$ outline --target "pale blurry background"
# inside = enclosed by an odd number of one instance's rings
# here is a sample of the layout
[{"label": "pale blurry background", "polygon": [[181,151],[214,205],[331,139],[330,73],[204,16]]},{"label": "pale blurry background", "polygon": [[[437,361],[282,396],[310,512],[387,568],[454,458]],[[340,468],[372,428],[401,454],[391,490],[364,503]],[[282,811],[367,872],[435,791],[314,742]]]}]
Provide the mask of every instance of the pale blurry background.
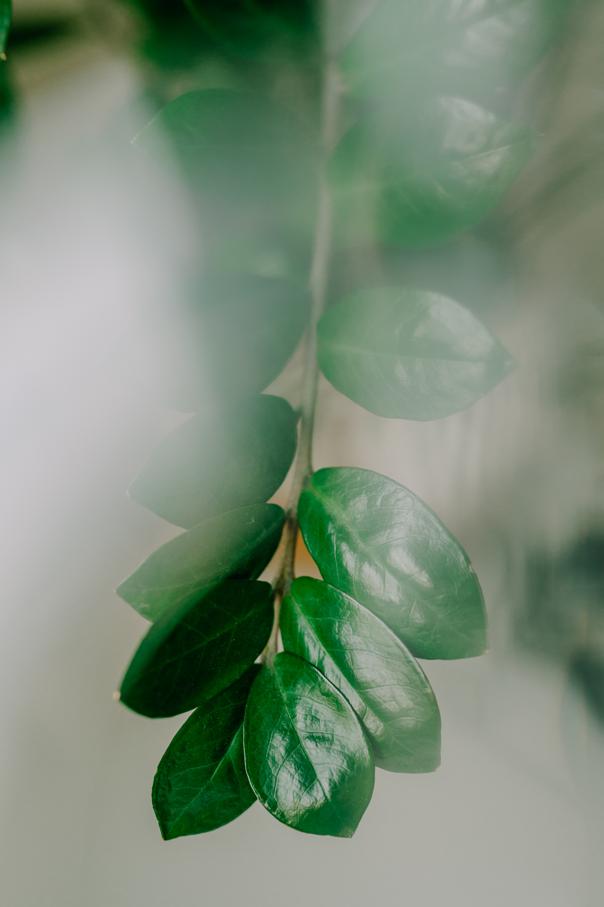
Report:
[{"label": "pale blurry background", "polygon": [[[480,241],[464,240],[457,279],[492,287],[482,313],[514,354],[519,368],[506,385],[466,414],[430,425],[380,421],[323,386],[316,463],[368,466],[398,478],[422,496],[465,543],[483,583],[490,613],[492,652],[479,660],[426,665],[443,713],[443,767],[432,777],[379,774],[373,803],[352,842],[304,837],[277,824],[257,804],[237,822],[211,835],[162,844],[151,808],[150,785],[157,762],[182,719],[154,722],[133,715],[112,701],[113,691],[145,625],[112,590],[170,529],[127,499],[125,490],[150,449],[174,418],[149,391],[154,339],[145,329],[144,303],[190,238],[186,199],[158,184],[156,199],[142,192],[128,143],[146,117],[141,70],[116,37],[98,28],[96,3],[16,0],[16,24],[24,37],[9,58],[16,99],[13,124],[0,145],[1,252],[2,545],[0,893],[6,907],[170,907],[177,904],[356,907],[370,903],[424,907],[600,907],[604,888],[604,731],[604,262],[601,251],[604,222],[604,8],[587,2],[543,74],[541,150],[509,202],[514,268],[501,271],[498,257]],[[154,215],[160,203],[173,245],[156,255]],[[40,13],[66,26],[47,38],[29,27]]]}]

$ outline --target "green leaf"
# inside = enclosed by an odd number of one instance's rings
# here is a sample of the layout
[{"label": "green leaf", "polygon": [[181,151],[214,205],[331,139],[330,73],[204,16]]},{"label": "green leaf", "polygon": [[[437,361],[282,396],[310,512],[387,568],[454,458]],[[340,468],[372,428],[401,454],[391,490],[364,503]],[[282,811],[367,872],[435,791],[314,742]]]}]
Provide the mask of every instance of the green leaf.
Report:
[{"label": "green leaf", "polygon": [[162,352],[157,367],[161,382],[161,394],[180,409],[191,412],[215,399],[228,401],[262,391],[280,374],[300,341],[308,321],[309,305],[307,290],[284,279],[244,274],[212,274],[175,290],[177,301],[161,310]]},{"label": "green leaf", "polygon": [[275,505],[255,504],[208,519],[160,547],[118,588],[118,594],[148,620],[156,620],[179,608],[195,603],[209,590],[231,576],[257,578],[270,560],[279,542],[284,520],[283,510]]},{"label": "green leaf", "polygon": [[256,56],[260,51],[273,49],[284,43],[290,48],[307,44],[316,34],[315,0],[281,0],[278,4],[271,0],[234,0],[228,3],[222,0],[184,0],[198,22],[221,48],[241,56]]},{"label": "green leaf", "polygon": [[318,162],[316,138],[293,113],[260,95],[223,89],[187,92],[167,104],[135,138],[136,146],[155,157],[176,161],[191,193],[206,206],[210,206],[209,220],[212,224],[217,213],[230,209],[236,220],[247,217],[250,209],[257,219],[265,208],[275,208],[284,213],[299,212],[300,207],[307,211],[310,200],[314,211],[314,183]]},{"label": "green leaf", "polygon": [[344,694],[362,723],[372,745],[376,766],[398,772],[428,772],[436,769],[440,761],[440,715],[435,697],[428,681],[415,659],[385,624],[355,600],[327,584],[310,578],[298,578],[293,584],[282,608],[281,630],[285,648],[311,663]]},{"label": "green leaf", "polygon": [[452,300],[435,293],[398,288],[379,288],[359,291],[326,312],[319,325],[319,363],[324,374],[338,390],[370,411],[380,416],[422,420],[442,418],[467,408],[496,386],[511,369],[512,360],[500,343],[471,313]]},{"label": "green leaf", "polygon": [[140,474],[130,487],[130,494],[135,500],[166,519],[185,528],[191,528],[209,517],[234,508],[265,501],[275,492],[284,480],[295,454],[297,417],[290,405],[281,398],[266,395],[248,398],[217,413],[196,416],[167,437],[156,449]]},{"label": "green leaf", "polygon": [[351,468],[327,468],[315,473],[300,498],[299,521],[305,542],[325,581],[356,599],[387,624],[416,657],[431,659],[451,659],[475,656],[483,653],[486,645],[486,622],[483,598],[477,578],[465,552],[429,508],[407,489],[390,479],[368,470]]},{"label": "green leaf", "polygon": [[144,637],[129,666],[121,685],[120,696],[122,702],[136,712],[151,718],[170,717],[192,709],[214,696],[242,675],[253,663],[263,649],[269,637],[273,622],[272,589],[268,583],[253,581],[229,580],[208,593],[193,606],[184,607],[155,623]]},{"label": "green leaf", "polygon": [[415,95],[444,90],[477,91],[495,96],[498,90],[533,66],[547,48],[562,25],[570,5],[569,0],[433,0],[421,3],[402,3],[398,0],[374,0],[364,5],[371,8],[343,56],[342,65],[349,84],[357,91],[382,96],[384,91],[405,92],[411,87]]},{"label": "green leaf", "polygon": [[344,696],[311,665],[291,654],[277,654],[271,667],[264,667],[253,685],[246,710],[244,725],[244,745],[246,770],[256,796],[269,812],[283,823],[306,833],[344,837],[352,836],[371,798],[374,780],[373,761],[359,722]]},{"label": "green leaf", "polygon": [[190,716],[171,742],[159,764],[153,786],[153,805],[163,838],[167,840],[183,836],[208,832],[231,822],[249,808],[256,799],[248,781],[244,765],[242,724],[249,690],[258,670],[254,665],[239,680],[205,703]]},{"label": "green leaf", "polygon": [[385,244],[422,247],[442,242],[459,232],[475,227],[500,201],[528,159],[531,148],[530,134],[525,128],[506,122],[474,103],[458,97],[441,96],[417,107],[410,106],[394,116],[392,111],[376,113],[371,121],[353,126],[335,151],[331,166],[338,218],[344,238],[371,240],[381,239]]},{"label": "green leaf", "polygon": [[4,54],[12,18],[12,4],[11,0],[0,0],[0,54]]}]

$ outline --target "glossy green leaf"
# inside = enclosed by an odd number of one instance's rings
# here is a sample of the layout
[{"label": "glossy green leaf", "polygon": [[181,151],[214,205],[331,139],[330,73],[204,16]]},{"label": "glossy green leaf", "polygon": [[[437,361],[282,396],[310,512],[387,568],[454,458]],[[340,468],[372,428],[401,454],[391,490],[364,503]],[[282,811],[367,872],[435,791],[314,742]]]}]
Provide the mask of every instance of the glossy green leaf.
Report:
[{"label": "glossy green leaf", "polygon": [[300,498],[299,521],[305,542],[325,581],[356,599],[387,624],[416,657],[431,659],[449,659],[475,656],[484,652],[486,644],[486,624],[483,598],[477,578],[465,552],[429,508],[407,489],[390,479],[368,470],[351,468],[327,468],[315,473]]},{"label": "glossy green leaf", "polygon": [[135,138],[136,146],[155,157],[177,163],[190,191],[210,208],[211,220],[228,207],[239,219],[247,217],[250,204],[253,215],[258,218],[264,209],[274,206],[284,213],[296,211],[314,198],[313,190],[318,161],[316,138],[298,119],[295,114],[261,95],[224,89],[187,92],[167,104]]},{"label": "glossy green leaf", "polygon": [[415,659],[383,622],[356,601],[328,584],[309,578],[296,579],[283,605],[281,620],[281,630],[285,648],[316,666],[321,673],[343,693],[362,723],[372,745],[376,766],[398,772],[430,772],[438,767],[440,760],[440,715],[435,697],[428,681]]},{"label": "glossy green leaf", "polygon": [[246,711],[244,725],[244,744],[246,769],[253,789],[260,802],[280,821],[300,831],[314,834],[347,837],[352,836],[371,798],[374,780],[373,761],[360,724],[345,697],[311,665],[291,654],[277,654],[271,667],[264,667],[253,685]]},{"label": "glossy green leaf", "polygon": [[345,238],[381,240],[386,244],[421,247],[439,243],[478,224],[498,205],[528,159],[531,147],[530,135],[526,129],[509,123],[474,103],[458,97],[441,96],[423,105],[375,115],[373,121],[353,126],[334,153],[331,169],[340,228]]},{"label": "glossy green leaf", "polygon": [[246,274],[213,274],[175,290],[176,301],[161,310],[162,352],[157,367],[162,383],[161,392],[165,399],[184,411],[193,411],[215,399],[228,401],[262,391],[280,374],[300,341],[306,327],[309,311],[308,294],[305,288],[283,279]]},{"label": "glossy green leaf", "polygon": [[208,593],[194,605],[180,608],[154,624],[143,639],[130,664],[121,685],[120,696],[123,703],[136,712],[154,718],[173,716],[192,709],[219,693],[242,675],[253,663],[263,649],[269,637],[273,622],[272,589],[268,583],[242,580],[228,580]]},{"label": "glossy green leaf", "polygon": [[338,390],[372,412],[382,416],[419,420],[442,418],[467,408],[497,385],[511,369],[512,360],[500,343],[471,313],[452,300],[430,292],[393,288],[360,290],[343,302],[329,309],[319,324],[319,363],[324,374]]},{"label": "glossy green leaf", "polygon": [[177,429],[158,446],[141,472],[130,488],[130,495],[137,501],[171,522],[189,529],[210,516],[245,505],[266,501],[282,484],[295,454],[297,417],[289,403],[278,397],[262,395],[249,398],[211,415],[198,415]]},{"label": "glossy green leaf", "polygon": [[472,90],[492,95],[535,64],[562,25],[570,4],[569,0],[432,0],[428,2],[402,3],[398,0],[364,0],[365,15],[343,56],[342,63],[348,81],[356,90],[380,96],[386,91],[403,93],[411,88],[416,95],[436,90]]},{"label": "glossy green leaf", "polygon": [[12,16],[12,4],[11,0],[0,0],[0,54],[4,53],[6,48],[6,44],[10,28]]},{"label": "glossy green leaf", "polygon": [[210,518],[165,544],[152,554],[117,590],[119,595],[142,615],[150,620],[156,620],[179,608],[195,603],[210,589],[229,577],[258,577],[275,552],[280,539],[284,518],[283,510],[275,505],[257,504],[230,511],[217,517]]},{"label": "glossy green leaf", "polygon": [[205,703],[190,716],[171,742],[159,764],[153,787],[153,804],[163,838],[169,839],[211,831],[232,821],[244,812],[256,799],[248,781],[244,765],[242,724],[249,690],[259,668],[254,666],[236,682]]}]

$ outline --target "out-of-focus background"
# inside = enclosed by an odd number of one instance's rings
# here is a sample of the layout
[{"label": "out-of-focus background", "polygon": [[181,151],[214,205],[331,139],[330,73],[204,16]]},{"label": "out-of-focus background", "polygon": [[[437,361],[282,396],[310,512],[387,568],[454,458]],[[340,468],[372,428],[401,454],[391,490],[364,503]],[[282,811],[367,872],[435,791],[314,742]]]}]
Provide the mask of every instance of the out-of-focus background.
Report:
[{"label": "out-of-focus background", "polygon": [[[352,841],[306,838],[274,822],[258,804],[236,822],[210,835],[163,844],[150,806],[150,784],[157,762],[182,719],[154,722],[135,716],[113,702],[112,693],[143,629],[140,618],[114,594],[115,586],[171,529],[127,499],[125,490],[153,444],[176,419],[152,392],[155,342],[144,308],[159,284],[166,287],[192,239],[187,201],[176,186],[140,177],[143,164],[131,153],[129,141],[154,110],[153,95],[163,83],[156,55],[133,52],[138,34],[125,10],[82,0],[17,0],[8,64],[12,101],[0,127],[1,308],[0,323],[2,426],[2,542],[0,890],[6,907],[168,907],[180,903],[359,906],[367,903],[499,907],[600,907],[604,883],[604,265],[601,250],[604,221],[604,9],[599,2],[583,2],[538,75],[539,150],[506,204],[506,243],[468,236],[429,270],[432,278],[461,286],[519,362],[517,371],[497,392],[468,412],[435,424],[389,422],[369,415],[322,384],[316,464],[355,464],[386,472],[417,491],[465,543],[483,583],[490,615],[491,651],[484,659],[427,665],[443,714],[443,766],[434,776],[398,776],[379,772],[373,803]],[[155,231],[158,210],[171,229]]]}]

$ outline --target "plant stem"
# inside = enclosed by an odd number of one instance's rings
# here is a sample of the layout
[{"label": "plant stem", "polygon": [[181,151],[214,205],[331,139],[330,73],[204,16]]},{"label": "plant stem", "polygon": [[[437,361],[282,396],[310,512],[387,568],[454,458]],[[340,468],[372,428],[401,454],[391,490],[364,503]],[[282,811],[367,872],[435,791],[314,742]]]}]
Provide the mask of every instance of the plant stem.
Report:
[{"label": "plant stem", "polygon": [[[333,221],[332,200],[327,175],[327,164],[337,136],[339,93],[338,71],[334,60],[327,55],[322,63],[321,148],[322,157],[319,181],[317,214],[309,285],[311,297],[311,315],[305,343],[305,362],[303,376],[303,389],[298,447],[286,517],[282,565],[275,582],[274,621],[272,633],[263,655],[263,663],[270,663],[278,651],[280,614],[282,601],[287,594],[294,578],[296,549],[299,528],[297,514],[299,499],[305,484],[312,473],[312,453],[319,378],[317,355],[317,326],[326,306],[332,245]],[[326,19],[331,0],[323,0]]]}]

